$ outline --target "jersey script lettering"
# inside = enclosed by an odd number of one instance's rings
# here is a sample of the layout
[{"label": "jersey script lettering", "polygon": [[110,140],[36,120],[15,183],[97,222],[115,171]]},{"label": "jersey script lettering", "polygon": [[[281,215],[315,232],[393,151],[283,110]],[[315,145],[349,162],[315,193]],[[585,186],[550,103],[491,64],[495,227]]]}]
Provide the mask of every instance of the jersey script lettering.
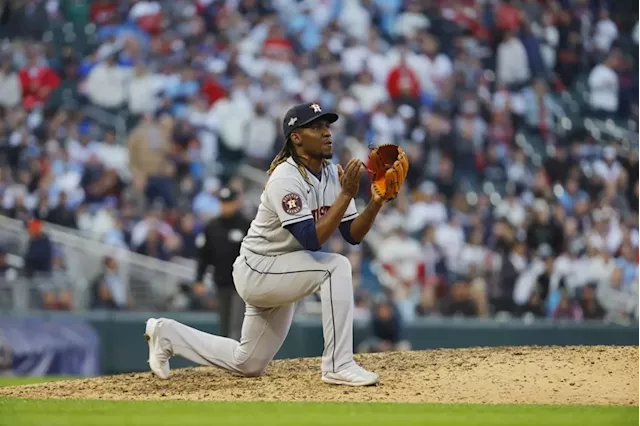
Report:
[{"label": "jersey script lettering", "polygon": [[318,220],[328,212],[330,208],[330,206],[324,206],[320,208],[312,210],[312,215],[315,221],[316,220],[317,221]]}]

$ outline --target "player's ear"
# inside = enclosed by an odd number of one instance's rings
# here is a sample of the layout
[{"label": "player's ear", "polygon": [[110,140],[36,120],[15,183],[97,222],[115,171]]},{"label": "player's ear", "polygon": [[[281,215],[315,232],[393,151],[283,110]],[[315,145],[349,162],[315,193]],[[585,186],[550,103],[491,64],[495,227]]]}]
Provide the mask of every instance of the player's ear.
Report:
[{"label": "player's ear", "polygon": [[302,142],[302,140],[298,132],[295,131],[291,133],[290,138],[290,139],[294,146],[301,146]]}]

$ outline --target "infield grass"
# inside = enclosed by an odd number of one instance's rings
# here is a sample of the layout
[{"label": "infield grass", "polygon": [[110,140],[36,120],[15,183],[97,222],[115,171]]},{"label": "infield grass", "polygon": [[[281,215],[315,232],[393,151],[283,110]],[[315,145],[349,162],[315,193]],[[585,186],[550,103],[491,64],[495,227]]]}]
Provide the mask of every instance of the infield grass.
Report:
[{"label": "infield grass", "polygon": [[519,425],[622,426],[638,424],[638,407],[603,407],[508,405],[387,404],[308,403],[234,402],[141,401],[34,400],[0,399],[0,425],[23,426],[91,426],[134,425],[138,426],[185,425],[189,426],[216,425],[262,426],[271,425],[285,426],[324,425],[328,426],[359,425],[375,426],[379,425],[406,426],[413,425],[446,426],[514,426]]},{"label": "infield grass", "polygon": [[[0,426],[129,426],[150,426],[181,425],[192,426],[215,425],[260,426],[350,426],[355,425],[378,426],[425,426],[548,426],[552,425],[573,426],[625,426],[638,424],[638,407],[563,406],[521,405],[427,404],[326,403],[234,402],[146,401],[45,400],[0,399]],[[14,385],[64,379],[69,377],[48,378],[0,378],[0,386]]]},{"label": "infield grass", "polygon": [[22,385],[49,382],[63,380],[71,380],[75,378],[71,376],[51,376],[37,377],[25,376],[13,376],[11,377],[0,377],[0,387],[13,386],[18,386]]}]

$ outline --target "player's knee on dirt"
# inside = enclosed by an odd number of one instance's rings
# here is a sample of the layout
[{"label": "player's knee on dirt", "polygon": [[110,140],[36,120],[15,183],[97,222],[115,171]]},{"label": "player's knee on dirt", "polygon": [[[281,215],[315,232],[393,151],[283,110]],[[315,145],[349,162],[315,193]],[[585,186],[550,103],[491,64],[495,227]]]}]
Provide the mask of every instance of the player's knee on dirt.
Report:
[{"label": "player's knee on dirt", "polygon": [[237,366],[238,370],[244,375],[248,377],[258,377],[263,375],[266,370],[269,363],[268,361],[259,360],[257,359],[250,358],[245,361],[241,363]]},{"label": "player's knee on dirt", "polygon": [[251,349],[243,348],[241,345],[234,353],[234,369],[238,372],[248,377],[258,377],[264,374],[272,357],[265,353],[263,356],[257,355],[264,352]]},{"label": "player's knee on dirt", "polygon": [[259,377],[263,375],[265,373],[267,366],[263,365],[255,364],[244,368],[243,374],[248,377]]}]

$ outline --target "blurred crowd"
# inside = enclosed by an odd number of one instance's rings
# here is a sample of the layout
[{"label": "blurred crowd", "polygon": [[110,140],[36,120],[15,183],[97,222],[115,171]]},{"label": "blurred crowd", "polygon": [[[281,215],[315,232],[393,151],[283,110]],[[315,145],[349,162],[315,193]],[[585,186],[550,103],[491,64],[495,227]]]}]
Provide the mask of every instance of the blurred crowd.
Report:
[{"label": "blurred crowd", "polygon": [[[364,160],[371,145],[396,142],[406,149],[411,165],[405,191],[384,209],[366,243],[354,248],[335,238],[325,249],[345,253],[353,262],[357,317],[378,323],[384,348],[401,342],[401,324],[422,316],[466,316],[508,315],[577,320],[595,319],[638,320],[638,13],[625,2],[609,0],[172,0],[29,0],[15,3],[0,33],[0,212],[30,224],[30,234],[42,237],[39,222],[44,221],[78,230],[87,237],[163,260],[196,257],[197,237],[208,220],[220,214],[219,190],[224,184],[246,194],[251,182],[237,172],[242,164],[264,171],[283,142],[279,122],[290,105],[313,100],[341,114],[333,129],[337,161],[343,164],[354,156]],[[134,305],[124,284],[115,285],[117,261],[106,259],[104,272],[93,283],[94,307],[128,308]],[[46,273],[55,270],[55,246],[31,242],[25,260]],[[190,306],[211,307],[204,294],[190,295]],[[46,307],[70,308],[63,293]],[[246,214],[251,218],[257,201],[245,196]],[[359,202],[367,202],[370,186],[363,180]]]}]

